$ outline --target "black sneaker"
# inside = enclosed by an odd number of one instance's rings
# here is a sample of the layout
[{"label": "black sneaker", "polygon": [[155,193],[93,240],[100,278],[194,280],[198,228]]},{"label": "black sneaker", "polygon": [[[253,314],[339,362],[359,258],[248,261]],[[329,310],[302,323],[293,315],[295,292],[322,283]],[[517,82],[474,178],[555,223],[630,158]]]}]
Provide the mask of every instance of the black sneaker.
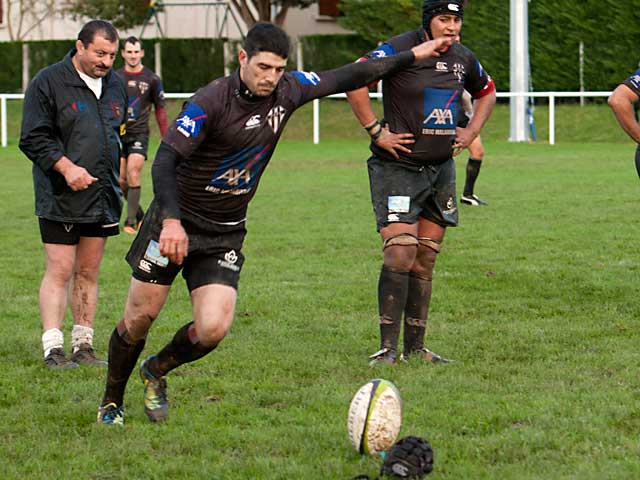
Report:
[{"label": "black sneaker", "polygon": [[477,195],[473,194],[469,195],[462,195],[460,199],[461,203],[467,204],[473,206],[479,206],[488,205],[488,203],[479,198]]},{"label": "black sneaker", "polygon": [[62,348],[53,348],[45,358],[44,362],[47,367],[54,369],[66,369],[77,368],[78,364],[71,360],[67,358]]},{"label": "black sneaker", "polygon": [[124,426],[124,411],[123,406],[118,406],[112,402],[108,404],[99,407],[97,417],[97,421],[99,424],[112,425]]},{"label": "black sneaker", "polygon": [[454,362],[451,360],[443,357],[425,348],[420,349],[422,350],[416,350],[409,353],[403,353],[401,356],[401,361],[408,362],[411,357],[417,357],[427,362],[437,364],[448,364]]},{"label": "black sneaker", "polygon": [[100,359],[96,357],[95,352],[91,345],[84,343],[79,345],[77,349],[71,356],[71,360],[77,364],[87,365],[94,366],[107,366],[108,362]]},{"label": "black sneaker", "polygon": [[388,364],[392,365],[396,363],[396,351],[389,348],[383,348],[370,356],[369,366],[374,366],[384,364]]},{"label": "black sneaker", "polygon": [[144,410],[151,422],[160,422],[165,420],[168,415],[167,385],[164,377],[156,378],[148,369],[148,362],[154,357],[152,356],[143,361],[140,366],[140,375],[144,385]]}]

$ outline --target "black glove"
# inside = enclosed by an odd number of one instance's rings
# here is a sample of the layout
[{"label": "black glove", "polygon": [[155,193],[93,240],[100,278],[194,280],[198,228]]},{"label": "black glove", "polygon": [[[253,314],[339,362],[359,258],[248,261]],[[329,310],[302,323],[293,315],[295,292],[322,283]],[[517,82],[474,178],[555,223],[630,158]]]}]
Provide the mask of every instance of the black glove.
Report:
[{"label": "black glove", "polygon": [[429,443],[424,439],[413,436],[407,436],[396,442],[386,455],[380,471],[381,476],[387,475],[393,478],[402,478],[421,479],[432,471],[434,458],[433,451]]}]

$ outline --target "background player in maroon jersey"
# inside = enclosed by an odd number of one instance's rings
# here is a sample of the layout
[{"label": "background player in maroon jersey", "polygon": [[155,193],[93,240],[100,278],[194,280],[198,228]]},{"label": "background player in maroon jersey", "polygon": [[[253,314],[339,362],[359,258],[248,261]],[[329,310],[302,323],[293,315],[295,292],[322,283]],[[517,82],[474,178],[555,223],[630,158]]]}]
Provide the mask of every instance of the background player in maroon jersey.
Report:
[{"label": "background player in maroon jersey", "polygon": [[167,131],[158,150],[152,170],[155,196],[127,256],[133,271],[124,316],[112,333],[109,348],[109,367],[106,389],[98,415],[98,423],[123,424],[123,391],[144,344],[151,323],[160,313],[176,275],[181,271],[190,292],[193,320],[178,330],[172,340],[156,355],[147,358],[139,367],[143,381],[145,412],[151,421],[164,421],[168,412],[165,375],[182,364],[199,359],[215,349],[226,335],[232,324],[237,294],[237,286],[244,257],[241,250],[245,234],[246,212],[287,121],[296,109],[310,100],[341,91],[352,90],[437,53],[438,49],[452,41],[444,38],[421,44],[391,57],[358,64],[352,64],[326,72],[284,72],[290,47],[288,37],[278,26],[259,22],[248,31],[243,48],[238,55],[240,67],[231,75],[214,81],[196,92]]},{"label": "background player in maroon jersey", "polygon": [[[383,241],[383,265],[379,279],[378,296],[381,341],[380,350],[371,355],[370,364],[395,363],[398,340],[404,315],[404,359],[412,355],[434,363],[448,363],[447,359],[426,349],[424,343],[432,285],[432,273],[447,226],[456,226],[458,218],[455,185],[455,166],[451,155],[469,147],[490,115],[495,101],[495,86],[473,53],[458,42],[440,50],[439,58],[428,58],[400,71],[384,77],[383,88],[384,122],[376,120],[366,87],[347,94],[357,118],[370,135],[372,155],[368,161],[372,200],[379,231]],[[461,0],[425,0],[423,4],[423,27],[390,39],[361,60],[367,60],[397,54],[427,39],[447,38],[452,41],[458,37],[462,24],[463,4]],[[466,128],[456,129],[459,100],[465,88],[477,100],[474,116]]]},{"label": "background player in maroon jersey", "polygon": [[149,137],[149,119],[151,106],[154,106],[156,119],[162,136],[167,128],[167,118],[163,88],[161,80],[153,71],[143,65],[144,50],[141,41],[132,35],[125,40],[121,53],[125,63],[124,67],[116,71],[124,81],[127,90],[128,100],[126,133],[123,139],[123,149],[120,167],[120,184],[127,199],[127,214],[123,230],[127,233],[134,235],[137,231],[137,227],[144,213],[140,207],[141,185],[141,172],[147,156]]}]

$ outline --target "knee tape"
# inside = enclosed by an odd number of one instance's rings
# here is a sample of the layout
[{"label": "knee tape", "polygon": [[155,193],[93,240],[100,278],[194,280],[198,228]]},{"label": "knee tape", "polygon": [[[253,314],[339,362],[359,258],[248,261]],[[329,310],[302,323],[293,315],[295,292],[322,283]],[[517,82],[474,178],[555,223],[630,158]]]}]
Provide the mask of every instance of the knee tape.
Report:
[{"label": "knee tape", "polygon": [[397,235],[390,237],[384,240],[383,246],[383,250],[390,246],[394,245],[407,246],[418,246],[419,242],[418,238],[413,235],[406,233],[402,233]]},{"label": "knee tape", "polygon": [[435,240],[428,237],[419,237],[418,240],[419,240],[419,244],[432,250],[436,253],[440,253],[441,249],[441,243]]}]

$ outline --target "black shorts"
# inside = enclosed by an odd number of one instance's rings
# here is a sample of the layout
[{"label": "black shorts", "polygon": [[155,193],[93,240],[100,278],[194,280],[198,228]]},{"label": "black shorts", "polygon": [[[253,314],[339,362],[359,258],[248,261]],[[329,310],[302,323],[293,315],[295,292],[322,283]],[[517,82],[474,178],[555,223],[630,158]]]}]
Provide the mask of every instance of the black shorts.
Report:
[{"label": "black shorts", "polygon": [[398,161],[384,160],[374,155],[367,160],[372,201],[377,223],[378,232],[391,223],[402,223],[415,224],[422,217],[444,227],[457,226],[458,216],[455,188],[455,165],[452,158],[439,165],[428,165],[420,166]]},{"label": "black shorts", "polygon": [[122,139],[123,147],[122,156],[127,157],[131,154],[139,154],[144,156],[146,161],[149,139],[149,134],[126,134]]},{"label": "black shorts", "polygon": [[96,223],[69,223],[54,221],[39,217],[39,223],[41,238],[43,243],[52,244],[77,245],[82,237],[107,237],[114,236],[119,234],[119,223],[106,224]]},{"label": "black shorts", "polygon": [[188,255],[184,260],[182,265],[171,263],[167,258],[160,255],[159,248],[159,238],[162,227],[162,221],[156,204],[152,202],[143,220],[139,233],[129,249],[126,259],[132,269],[133,277],[143,282],[171,285],[180,270],[190,291],[207,284],[222,284],[237,288],[244,257],[241,250],[246,232],[243,224],[228,231],[212,232],[206,231],[185,219],[181,220],[189,239]]}]

